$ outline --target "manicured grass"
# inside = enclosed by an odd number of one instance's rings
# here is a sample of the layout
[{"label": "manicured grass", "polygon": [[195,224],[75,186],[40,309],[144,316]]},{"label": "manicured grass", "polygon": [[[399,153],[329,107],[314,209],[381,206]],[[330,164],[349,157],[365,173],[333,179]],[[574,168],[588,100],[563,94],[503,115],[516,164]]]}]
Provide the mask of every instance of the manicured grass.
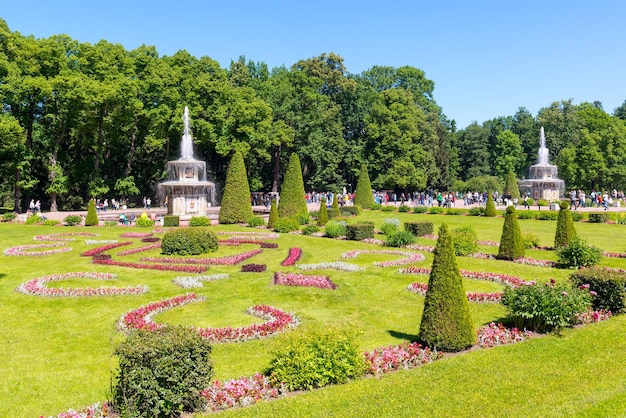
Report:
[{"label": "manicured grass", "polygon": [[[205,283],[202,289],[182,289],[172,282],[173,277],[193,274],[95,265],[80,253],[95,246],[85,245],[83,236],[68,242],[71,252],[35,257],[11,257],[0,254],[0,329],[4,338],[0,339],[0,416],[28,417],[54,414],[108,399],[114,347],[123,337],[114,327],[121,315],[144,304],[193,291],[206,297],[205,303],[188,305],[158,314],[155,321],[204,327],[245,326],[257,321],[244,311],[254,304],[267,304],[297,314],[304,329],[318,329],[330,326],[360,330],[359,343],[363,351],[409,340],[417,335],[424,298],[405,290],[409,283],[428,280],[428,276],[397,273],[399,267],[377,267],[373,263],[402,257],[383,255],[365,255],[343,261],[340,254],[351,249],[378,249],[375,245],[316,237],[281,234],[278,249],[264,249],[262,253],[244,262],[268,265],[264,273],[240,273],[241,266],[212,266],[205,274],[228,273],[230,278]],[[501,416],[504,410],[507,416],[570,415],[583,411],[600,416],[623,414],[624,394],[623,318],[615,318],[607,322],[512,346],[463,354],[412,371],[397,373],[378,379],[366,379],[228,413],[254,416],[342,415],[371,416]],[[46,298],[21,294],[15,291],[20,284],[39,276],[76,271],[117,272],[118,278],[102,286],[148,285],[149,291],[144,295],[79,298]],[[238,344],[215,344],[212,356],[217,380],[250,375],[267,367],[272,350],[281,342],[281,336]],[[297,267],[280,267],[291,246],[303,248],[301,263],[345,261],[367,268],[357,274],[333,270],[307,272],[327,275],[340,286],[336,291],[271,285],[274,271],[301,272]],[[0,223],[0,249],[33,243],[34,235],[86,231],[101,234],[90,239],[132,241],[134,245],[108,251],[116,260],[137,261],[142,257],[160,255],[158,250],[121,257],[114,255],[119,251],[144,245],[139,239],[119,238],[120,233],[138,229],[118,228],[42,227]],[[366,211],[355,220],[373,220],[378,229],[385,218],[434,222],[436,230],[443,221],[454,227],[467,224],[474,226],[481,240],[499,241],[504,218],[428,215]],[[543,282],[553,278],[566,280],[568,271],[464,257],[458,257],[460,269],[504,273]],[[605,251],[626,252],[625,225],[574,223],[579,234]],[[519,220],[522,231],[538,235],[541,245],[552,245],[557,221]],[[499,304],[470,304],[475,326],[503,319],[507,311]],[[502,286],[486,281],[464,280],[465,291],[488,292],[502,290]],[[246,244],[239,247],[223,247],[209,257],[219,257],[256,249],[258,245]],[[51,283],[50,287],[97,287],[102,284],[85,279]],[[539,259],[556,259],[555,253],[533,250],[525,255]],[[626,260],[604,258],[602,265],[626,268]],[[254,231],[237,226],[217,226],[216,231]],[[427,259],[414,265],[429,268],[433,254],[423,253]],[[481,246],[481,252],[497,253],[497,247]],[[435,240],[419,238],[421,245],[435,245]]]}]

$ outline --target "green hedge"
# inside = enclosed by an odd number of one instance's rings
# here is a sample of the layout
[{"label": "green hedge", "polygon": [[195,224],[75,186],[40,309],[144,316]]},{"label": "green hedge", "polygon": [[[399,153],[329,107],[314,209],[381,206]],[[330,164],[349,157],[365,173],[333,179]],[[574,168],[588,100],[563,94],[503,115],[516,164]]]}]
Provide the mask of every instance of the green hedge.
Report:
[{"label": "green hedge", "polygon": [[204,216],[192,216],[189,221],[189,226],[192,227],[206,227],[211,225],[211,221],[208,217]]},{"label": "green hedge", "polygon": [[340,208],[340,215],[343,216],[356,216],[360,214],[362,209],[358,206],[345,206]]},{"label": "green hedge", "polygon": [[434,226],[432,222],[405,222],[404,229],[408,231],[412,234],[416,236],[422,236],[432,234],[434,230]]},{"label": "green hedge", "polygon": [[166,232],[162,240],[162,254],[169,255],[195,255],[204,254],[217,251],[219,245],[217,236],[214,232],[207,228],[184,228],[168,231]]},{"label": "green hedge", "polygon": [[370,223],[368,224],[362,223],[357,224],[350,224],[346,226],[346,238],[349,240],[354,240],[359,241],[365,239],[374,237],[374,225]]},{"label": "green hedge", "polygon": [[593,308],[597,310],[604,309],[609,310],[615,314],[626,312],[626,273],[598,268],[589,268],[576,271],[570,275],[570,281],[576,287],[580,287],[585,285],[589,285],[589,290],[597,293],[592,300]]},{"label": "green hedge", "polygon": [[588,218],[590,223],[605,223],[609,221],[609,214],[607,213],[589,213],[589,218]]},{"label": "green hedge", "polygon": [[166,227],[175,227],[179,226],[179,224],[180,220],[178,215],[165,215],[163,219],[163,226]]},{"label": "green hedge", "polygon": [[81,221],[82,223],[82,218],[78,215],[69,215],[64,218],[64,222],[69,226],[73,226],[80,225]]}]

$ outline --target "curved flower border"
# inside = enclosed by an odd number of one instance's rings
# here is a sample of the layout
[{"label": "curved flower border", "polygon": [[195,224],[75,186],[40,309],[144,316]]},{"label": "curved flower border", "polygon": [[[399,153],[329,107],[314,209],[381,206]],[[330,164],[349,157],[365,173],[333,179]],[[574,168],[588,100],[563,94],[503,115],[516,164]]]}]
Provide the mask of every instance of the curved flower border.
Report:
[{"label": "curved flower border", "polygon": [[262,253],[263,249],[258,249],[229,256],[213,258],[185,258],[163,257],[149,257],[141,258],[140,261],[155,262],[171,264],[194,264],[217,265],[236,265],[258,254]]},{"label": "curved flower border", "polygon": [[[466,294],[469,301],[477,303],[500,303],[504,292],[485,293],[476,292],[467,292]],[[409,284],[408,290],[417,294],[426,295],[428,288],[428,284],[419,282]]]},{"label": "curved flower border", "polygon": [[383,262],[377,262],[373,264],[383,267],[400,265],[409,264],[415,262],[423,261],[425,259],[424,255],[418,253],[414,253],[405,251],[395,250],[354,250],[352,251],[348,251],[342,254],[342,258],[350,259],[355,258],[359,255],[364,254],[385,254],[398,255],[406,257],[405,259]]},{"label": "curved flower border", "polygon": [[281,266],[291,266],[295,264],[301,257],[302,256],[302,252],[301,248],[295,247],[289,248],[288,257],[281,262]]},{"label": "curved flower border", "polygon": [[[65,243],[59,242],[61,243],[37,244],[21,245],[5,249],[3,253],[8,256],[40,256],[59,253],[67,252],[72,250],[72,247],[67,247]],[[25,250],[48,248],[52,248],[54,247],[63,247],[54,249],[39,251],[27,251]]]},{"label": "curved flower border", "polygon": [[[470,270],[458,269],[461,276],[468,279],[485,280],[515,287],[526,285],[534,284],[534,282],[528,282],[518,277],[499,273],[484,272],[468,271]],[[429,275],[431,272],[431,268],[409,266],[409,267],[397,270],[398,272],[408,274],[418,274]]]},{"label": "curved flower border", "polygon": [[175,284],[183,288],[196,288],[203,287],[202,282],[219,280],[229,278],[228,274],[221,273],[221,274],[208,275],[200,276],[178,276],[172,280]]},{"label": "curved flower border", "polygon": [[311,264],[296,264],[296,267],[303,270],[319,270],[332,269],[350,272],[363,271],[366,269],[355,264],[347,263],[338,261],[336,262],[315,263]]},{"label": "curved flower border", "polygon": [[[247,312],[252,315],[266,320],[266,322],[238,328],[227,327],[223,328],[202,328],[192,327],[204,338],[212,342],[241,342],[268,337],[299,325],[299,321],[296,316],[267,305],[258,305],[248,308]],[[167,326],[163,324],[158,324],[153,321],[153,317],[159,313],[185,304],[202,302],[206,299],[193,293],[189,293],[168,299],[151,303],[129,312],[122,316],[118,322],[118,328],[124,332],[130,328],[155,330]]]},{"label": "curved flower border", "polygon": [[294,273],[290,273],[274,272],[273,284],[278,285],[290,286],[313,287],[334,290],[339,287],[326,276],[312,276]]},{"label": "curved flower border", "polygon": [[64,238],[67,237],[91,237],[100,236],[100,234],[84,232],[77,232],[75,233],[59,233],[43,235],[40,235],[33,237],[33,240],[38,241],[73,241],[75,238]]},{"label": "curved flower border", "polygon": [[17,289],[20,292],[31,295],[49,297],[65,297],[88,296],[109,296],[142,294],[148,292],[148,287],[144,285],[140,285],[132,287],[120,287],[78,288],[48,288],[46,283],[76,278],[84,278],[98,280],[108,280],[117,278],[115,274],[91,272],[74,272],[45,276],[33,279],[20,285]]}]

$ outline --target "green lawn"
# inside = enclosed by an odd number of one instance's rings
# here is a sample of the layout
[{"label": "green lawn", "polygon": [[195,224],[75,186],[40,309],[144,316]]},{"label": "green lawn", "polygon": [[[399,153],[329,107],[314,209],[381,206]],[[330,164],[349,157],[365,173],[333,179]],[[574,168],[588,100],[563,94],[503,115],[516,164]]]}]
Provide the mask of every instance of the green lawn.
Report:
[{"label": "green lawn", "polygon": [[[257,416],[566,416],[620,416],[626,414],[626,382],[624,318],[617,319],[512,346],[451,356],[419,369],[354,382],[230,412],[226,414]],[[0,416],[25,417],[55,414],[108,399],[114,360],[111,356],[113,348],[123,337],[114,326],[122,314],[141,305],[188,292],[172,283],[173,277],[190,274],[97,265],[79,254],[91,247],[80,237],[67,243],[73,251],[32,258],[0,255],[0,328],[4,337],[0,341]],[[336,291],[272,286],[273,271],[300,271],[294,267],[280,267],[291,246],[303,249],[302,263],[339,261],[346,250],[379,248],[370,244],[285,234],[280,235],[278,249],[267,249],[245,262],[268,264],[265,273],[240,273],[240,266],[211,266],[207,274],[228,273],[231,278],[209,283],[194,291],[208,300],[167,311],[155,317],[158,322],[199,326],[245,326],[256,320],[244,312],[250,306],[263,303],[294,313],[302,320],[302,329],[318,329],[330,326],[360,330],[359,344],[363,350],[402,342],[417,335],[424,298],[405,290],[409,283],[427,280],[427,276],[399,274],[398,267],[376,267],[373,262],[391,259],[385,255],[363,255],[349,261],[367,269],[359,273],[324,271],[339,287]],[[45,298],[21,294],[14,290],[28,280],[50,274],[77,271],[117,272],[117,279],[105,284],[83,278],[50,284],[55,287],[82,287],[147,285],[150,290],[144,295],[64,298]],[[216,377],[220,380],[250,375],[265,368],[279,337],[237,344],[214,344],[213,356]],[[386,213],[366,211],[358,219],[375,221],[378,228],[385,218],[432,221],[436,228],[444,221],[453,228],[463,224],[473,224],[481,240],[499,241],[503,218]],[[138,228],[92,228],[46,227],[0,224],[0,249],[34,243],[34,235],[86,231],[101,234],[93,240],[119,239],[121,233]],[[460,269],[497,272],[519,276],[527,280],[566,279],[568,271],[462,257],[457,258]],[[626,226],[575,223],[579,235],[605,251],[626,252]],[[538,235],[541,245],[552,245],[557,221],[520,220],[522,231]],[[498,304],[470,304],[476,327],[505,317],[507,311]],[[464,280],[466,291],[497,291],[503,287],[486,281]],[[214,256],[230,255],[257,248],[257,244],[222,248]],[[540,259],[555,259],[554,252],[528,251],[527,256]],[[158,256],[158,250],[123,257],[123,261],[137,261],[144,256]],[[626,260],[604,258],[602,265],[626,268]],[[218,226],[216,231],[252,230],[236,226]],[[433,254],[425,253],[426,260],[415,265],[429,268]],[[497,247],[481,246],[481,251],[497,253]],[[435,240],[419,239],[420,244],[435,245]],[[116,253],[129,247],[108,251],[117,259]],[[133,238],[133,247],[144,244]]]}]

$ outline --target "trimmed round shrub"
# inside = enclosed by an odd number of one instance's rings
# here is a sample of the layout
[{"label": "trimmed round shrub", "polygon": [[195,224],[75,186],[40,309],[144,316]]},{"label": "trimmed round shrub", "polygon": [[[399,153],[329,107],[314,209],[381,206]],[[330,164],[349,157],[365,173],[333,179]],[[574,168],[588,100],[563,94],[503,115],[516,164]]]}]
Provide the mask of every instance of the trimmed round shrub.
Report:
[{"label": "trimmed round shrub", "polygon": [[192,227],[204,227],[211,226],[211,219],[206,216],[192,216],[189,221],[189,226]]},{"label": "trimmed round shrub", "polygon": [[385,205],[387,206],[382,206],[381,209],[382,212],[395,212],[397,211],[397,207],[392,205]]},{"label": "trimmed round shrub", "polygon": [[90,199],[88,205],[88,209],[87,214],[84,225],[87,226],[97,226],[99,225],[99,221],[95,205],[95,201],[92,199]]},{"label": "trimmed round shrub", "polygon": [[331,238],[335,238],[347,235],[347,223],[344,221],[333,221],[328,222],[325,226],[324,236]]},{"label": "trimmed round shrub", "polygon": [[405,213],[409,212],[410,211],[410,207],[404,204],[401,204],[398,208],[398,212]]},{"label": "trimmed round shrub", "polygon": [[219,213],[219,224],[234,224],[247,222],[253,214],[250,196],[250,189],[247,177],[245,163],[241,152],[235,151],[229,164]]},{"label": "trimmed round shrub", "polygon": [[558,266],[562,268],[572,268],[591,267],[599,263],[602,258],[602,251],[597,247],[589,245],[581,237],[574,237],[567,246],[557,250],[558,262]]},{"label": "trimmed round shrub", "polygon": [[432,214],[442,214],[446,211],[445,210],[443,207],[435,206],[429,208],[428,207],[427,213]]},{"label": "trimmed round shrub", "polygon": [[283,384],[289,391],[302,390],[308,390],[332,384],[341,384],[362,376],[365,372],[364,356],[356,340],[355,335],[345,332],[331,330],[323,332],[311,331],[307,333],[293,333],[284,336],[281,342],[273,352],[269,367],[264,374],[268,375],[272,383],[277,385]]},{"label": "trimmed round shrub", "polygon": [[476,232],[474,228],[470,225],[466,225],[455,228],[452,233],[452,238],[455,254],[455,255],[460,256],[466,256],[470,254],[476,253],[478,249],[478,237]]},{"label": "trimmed round shrub", "polygon": [[484,207],[476,206],[478,207],[473,207],[469,209],[468,214],[471,216],[485,216],[485,209]]},{"label": "trimmed round shrub", "polygon": [[499,250],[496,258],[500,259],[511,260],[524,256],[525,252],[524,240],[517,220],[515,207],[509,205],[507,208],[501,236]]},{"label": "trimmed round shrub", "polygon": [[361,207],[359,206],[342,206],[344,207],[340,207],[339,212],[340,210],[340,216],[356,216],[360,214],[361,212]]},{"label": "trimmed round shrub", "polygon": [[136,219],[135,224],[138,227],[143,227],[145,228],[154,226],[154,222],[147,216],[146,212],[143,212],[140,217]]},{"label": "trimmed round shrub", "polygon": [[276,223],[275,228],[274,226],[274,231],[280,233],[287,233],[299,230],[301,224],[297,220],[290,218],[279,218]]},{"label": "trimmed round shrub", "polygon": [[381,210],[382,206],[382,205],[378,203],[374,203],[370,208],[370,210]]},{"label": "trimmed round shrub", "polygon": [[119,368],[113,388],[112,407],[123,416],[160,417],[175,417],[184,412],[190,413],[201,410],[205,402],[200,392],[210,385],[214,373],[210,357],[211,349],[210,343],[191,328],[171,326],[154,331],[146,330],[136,330],[131,332],[127,340],[121,343],[115,350],[115,354],[119,360]]},{"label": "trimmed round shrub", "polygon": [[588,216],[589,223],[605,223],[609,221],[609,214],[607,213],[589,213]]},{"label": "trimmed round shrub", "polygon": [[249,227],[253,227],[264,226],[265,224],[265,222],[263,218],[259,216],[253,216],[248,219],[247,223]]},{"label": "trimmed round shrub", "polygon": [[72,226],[80,225],[81,221],[82,223],[82,218],[78,215],[69,215],[64,218],[65,225]]},{"label": "trimmed round shrub", "polygon": [[525,211],[518,211],[517,214],[518,219],[529,220],[536,219],[537,215],[538,214],[534,211],[527,210]]},{"label": "trimmed round shrub", "polygon": [[354,204],[366,209],[372,208],[372,205],[374,205],[374,198],[372,192],[371,182],[369,176],[366,164],[362,164],[357,182],[356,190],[354,200]]},{"label": "trimmed round shrub", "polygon": [[161,249],[163,255],[194,255],[205,254],[217,251],[219,246],[217,235],[213,231],[208,228],[181,228],[168,231],[163,236]]},{"label": "trimmed round shrub", "polygon": [[290,157],[281,188],[280,201],[278,212],[280,218],[289,218],[294,217],[298,214],[308,214],[307,203],[306,205],[304,185],[300,160],[297,154],[292,153]]},{"label": "trimmed round shrub", "polygon": [[394,247],[401,247],[415,243],[416,237],[408,231],[403,230],[401,231],[396,231],[392,233],[387,235],[385,241],[385,246]]},{"label": "trimmed round shrub", "polygon": [[418,338],[423,343],[432,349],[455,352],[460,351],[475,344],[477,338],[470,312],[469,303],[463,285],[462,279],[457,266],[451,235],[445,222],[439,229],[439,236],[434,254],[434,258],[428,284],[428,290],[425,297],[423,311]]}]

